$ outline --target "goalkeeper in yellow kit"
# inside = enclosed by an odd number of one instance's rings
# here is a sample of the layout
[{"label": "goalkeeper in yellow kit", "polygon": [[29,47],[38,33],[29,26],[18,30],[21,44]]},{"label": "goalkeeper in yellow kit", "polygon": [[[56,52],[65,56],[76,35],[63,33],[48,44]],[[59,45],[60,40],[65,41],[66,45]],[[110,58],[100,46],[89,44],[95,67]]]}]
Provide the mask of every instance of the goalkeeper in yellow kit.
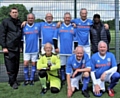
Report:
[{"label": "goalkeeper in yellow kit", "polygon": [[39,77],[42,87],[42,91],[39,93],[44,94],[47,92],[47,80],[50,84],[50,89],[52,93],[58,93],[60,90],[61,86],[61,82],[58,74],[58,70],[60,69],[60,61],[59,57],[55,54],[52,53],[52,45],[50,43],[46,43],[48,44],[45,44],[44,48],[45,52],[45,54],[42,54],[40,57],[40,58],[37,63],[37,68]]}]

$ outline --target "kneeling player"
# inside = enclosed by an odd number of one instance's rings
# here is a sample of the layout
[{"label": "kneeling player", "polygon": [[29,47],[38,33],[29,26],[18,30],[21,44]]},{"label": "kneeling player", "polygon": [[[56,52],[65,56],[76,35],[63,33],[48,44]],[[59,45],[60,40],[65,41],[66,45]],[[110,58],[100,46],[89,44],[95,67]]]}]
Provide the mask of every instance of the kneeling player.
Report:
[{"label": "kneeling player", "polygon": [[107,89],[108,91],[108,95],[112,97],[114,96],[114,91],[113,89],[114,87],[117,83],[119,81],[120,75],[117,71],[116,73],[117,69],[117,64],[115,58],[113,54],[109,52],[107,52],[107,45],[104,41],[100,41],[98,45],[98,51],[100,51],[92,55],[91,62],[91,69],[92,67],[91,75],[93,83],[93,91],[94,95],[98,97],[102,96],[103,92],[105,92],[105,83],[106,81],[110,83],[110,84]]},{"label": "kneeling player", "polygon": [[76,89],[74,88],[79,89],[79,81],[82,80],[82,76],[83,77],[83,81],[82,94],[86,97],[90,97],[90,96],[87,90],[88,84],[90,79],[89,74],[89,73],[91,69],[91,67],[89,65],[89,59],[88,55],[84,53],[83,48],[80,46],[78,46],[75,51],[75,52],[76,53],[69,57],[69,58],[67,62],[66,72],[67,76],[67,84],[68,86],[67,91],[68,89],[67,94],[68,98],[70,98],[75,90]]},{"label": "kneeling player", "polygon": [[44,48],[45,52],[45,54],[41,55],[41,56],[37,63],[37,68],[39,71],[38,73],[39,77],[42,87],[42,91],[39,93],[44,94],[47,92],[47,82],[51,83],[50,84],[50,88],[52,93],[58,93],[60,90],[61,86],[61,82],[58,75],[58,71],[60,68],[60,60],[58,56],[52,53],[52,45],[50,43],[46,43],[48,44],[45,44]]}]

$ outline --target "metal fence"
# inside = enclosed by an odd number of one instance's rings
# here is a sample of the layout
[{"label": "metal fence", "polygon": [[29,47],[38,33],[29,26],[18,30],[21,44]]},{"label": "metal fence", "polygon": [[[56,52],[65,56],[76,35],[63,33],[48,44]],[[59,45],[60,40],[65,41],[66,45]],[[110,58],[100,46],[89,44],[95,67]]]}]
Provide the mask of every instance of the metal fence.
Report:
[{"label": "metal fence", "polygon": [[[92,19],[94,14],[97,13],[101,15],[101,19],[104,21],[112,20],[115,19],[115,30],[109,30],[111,31],[112,39],[110,45],[110,51],[114,53],[116,56],[118,64],[120,61],[120,54],[119,50],[120,46],[119,39],[120,35],[119,34],[119,22],[120,16],[119,18],[120,8],[120,1],[118,0],[1,0],[0,3],[0,7],[5,6],[7,6],[11,4],[22,4],[29,10],[30,10],[32,6],[33,10],[34,15],[35,13],[36,18],[44,19],[46,14],[46,13],[51,12],[53,14],[54,18],[53,22],[54,21],[58,21],[63,20],[63,16],[65,12],[70,12],[72,16],[72,18],[79,18],[79,12],[81,8],[87,8],[88,12],[88,18]],[[4,54],[0,53],[0,81],[7,81],[7,77],[6,72],[4,65],[3,55]],[[23,65],[21,61],[19,74],[18,79],[19,80],[23,80]],[[21,57],[22,59],[22,56]]]}]

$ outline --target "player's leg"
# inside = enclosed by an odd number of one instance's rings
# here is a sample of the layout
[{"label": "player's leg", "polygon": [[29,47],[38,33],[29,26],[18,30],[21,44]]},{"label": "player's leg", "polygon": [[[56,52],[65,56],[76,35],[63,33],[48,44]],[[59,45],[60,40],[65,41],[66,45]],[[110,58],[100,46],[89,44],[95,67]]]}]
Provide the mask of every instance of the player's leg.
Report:
[{"label": "player's leg", "polygon": [[67,94],[68,98],[70,98],[73,94],[75,91],[75,87],[78,91],[79,89],[79,80],[81,79],[82,75],[78,75],[80,76],[77,76],[73,78],[69,79],[71,80],[71,83],[72,91],[68,89]]},{"label": "player's leg", "polygon": [[95,93],[95,85],[93,85],[93,92],[94,96],[99,97],[100,97],[104,94],[102,93],[105,92],[105,82],[103,81],[100,80],[102,79],[97,79],[96,82],[100,89],[99,90],[100,93],[98,94]]},{"label": "player's leg", "polygon": [[66,78],[65,74],[65,70],[66,60],[67,59],[66,56],[60,56],[61,64],[60,73],[62,84],[64,84]]},{"label": "player's leg", "polygon": [[30,81],[30,85],[34,85],[34,81],[36,69],[36,65],[37,57],[39,55],[35,54],[31,54],[31,59],[32,63],[31,72]]},{"label": "player's leg", "polygon": [[88,86],[90,79],[90,77],[89,72],[84,72],[83,75],[83,81],[82,94],[86,97],[90,97],[89,93],[88,92]]},{"label": "player's leg", "polygon": [[112,96],[110,97],[114,96],[114,92],[113,89],[118,82],[120,78],[120,74],[117,72],[116,72],[111,76],[110,80],[111,79],[110,85],[108,87],[108,92],[109,96]]},{"label": "player's leg", "polygon": [[50,87],[51,93],[56,93],[60,92],[61,85],[61,81],[60,81],[59,77],[56,77],[49,75],[50,83]]},{"label": "player's leg", "polygon": [[86,54],[88,54],[89,58],[91,57],[91,53],[90,46],[83,46],[83,48]]},{"label": "player's leg", "polygon": [[28,85],[29,83],[29,79],[30,81],[29,76],[29,66],[30,54],[28,54],[24,53],[24,79],[25,77],[24,85]]},{"label": "player's leg", "polygon": [[47,85],[46,84],[47,80],[46,82],[47,77],[47,73],[45,69],[41,69],[41,71],[40,69],[38,73],[40,81],[42,89],[40,93],[41,94],[45,94],[47,91]]}]

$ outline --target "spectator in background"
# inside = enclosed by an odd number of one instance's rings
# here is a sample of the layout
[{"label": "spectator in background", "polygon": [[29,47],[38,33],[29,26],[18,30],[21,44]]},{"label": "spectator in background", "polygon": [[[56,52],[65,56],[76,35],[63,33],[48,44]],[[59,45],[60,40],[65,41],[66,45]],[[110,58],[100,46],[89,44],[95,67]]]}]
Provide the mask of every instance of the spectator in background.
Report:
[{"label": "spectator in background", "polygon": [[117,65],[116,60],[113,54],[109,52],[107,52],[107,46],[106,42],[102,41],[101,40],[98,44],[98,52],[92,55],[91,60],[91,76],[93,84],[93,92],[96,97],[98,97],[102,96],[103,92],[105,92],[105,82],[109,82],[110,84],[107,89],[108,93],[109,96],[112,97],[113,97],[115,93],[113,89],[119,80],[120,76],[120,75],[117,71]]},{"label": "spectator in background", "polygon": [[[109,52],[109,44],[111,40],[110,32],[109,31],[109,27],[104,27],[109,25],[105,24],[103,24],[100,19],[100,15],[98,14],[94,14],[93,19],[93,24],[90,29],[90,33],[91,47],[93,49],[91,49],[93,53],[99,52],[98,51],[98,45],[99,41],[103,40],[104,41],[107,43],[108,50]],[[106,28],[108,29],[105,29]]]},{"label": "spectator in background", "polygon": [[[36,69],[36,63],[39,51],[40,43],[39,44],[40,34],[40,28],[39,23],[34,23],[35,18],[34,14],[31,13],[27,15],[27,23],[23,29],[23,35],[24,49],[23,48],[24,52],[23,51],[24,59],[24,76],[25,78],[24,85],[29,85],[27,84],[34,85],[34,80]],[[32,64],[31,70],[31,74],[29,78],[29,67],[28,67],[29,65],[30,59]]]},{"label": "spectator in background", "polygon": [[40,58],[37,63],[37,68],[40,81],[42,88],[42,92],[41,90],[40,94],[45,94],[47,91],[47,85],[46,85],[49,81],[50,85],[50,89],[52,93],[58,93],[60,90],[61,86],[61,82],[59,78],[58,71],[60,68],[60,61],[59,57],[55,54],[52,53],[52,45],[50,43],[46,43],[44,46],[44,48],[45,54],[42,54]]},{"label": "spectator in background", "polygon": [[90,77],[89,78],[89,73],[91,69],[89,62],[89,58],[87,54],[85,53],[84,52],[83,48],[82,46],[78,46],[77,48],[76,46],[75,53],[76,54],[74,54],[68,58],[66,69],[67,79],[67,87],[68,85],[67,90],[67,94],[68,98],[70,98],[75,90],[75,89],[79,89],[79,81],[81,80],[83,81],[82,94],[83,94],[85,98],[89,98],[90,96],[88,92],[88,89],[87,88],[89,83]]},{"label": "spectator in background", "polygon": [[19,67],[20,51],[20,45],[22,36],[21,29],[21,22],[18,18],[18,9],[16,8],[11,8],[10,11],[10,17],[3,20],[0,26],[0,44],[2,47],[4,55],[5,64],[7,72],[9,78],[9,82],[10,86],[14,89],[18,89],[17,74],[18,76]]}]

